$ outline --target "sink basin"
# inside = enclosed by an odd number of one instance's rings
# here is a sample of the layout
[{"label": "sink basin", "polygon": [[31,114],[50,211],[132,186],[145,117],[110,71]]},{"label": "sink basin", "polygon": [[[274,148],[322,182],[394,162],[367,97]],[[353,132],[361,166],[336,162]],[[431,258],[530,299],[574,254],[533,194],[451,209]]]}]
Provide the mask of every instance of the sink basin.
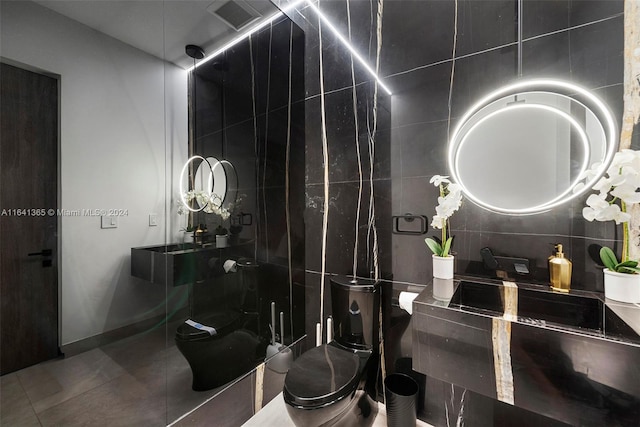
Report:
[{"label": "sink basin", "polygon": [[428,284],[413,302],[413,369],[430,377],[550,418],[569,425],[596,427],[607,425],[640,426],[640,338],[639,334],[640,307],[610,303],[598,293],[576,290],[566,294],[551,291],[545,286],[519,283],[513,287],[500,281],[465,279],[451,281],[451,299],[443,300],[433,284]]},{"label": "sink basin", "polygon": [[[575,329],[581,332],[602,335],[612,338],[622,338],[636,342],[640,342],[640,336],[614,313],[601,299],[594,295],[566,294],[551,291],[543,288],[518,286],[517,293],[517,307],[514,312],[520,322],[546,326]],[[472,312],[494,316],[503,314],[505,310],[505,287],[500,285],[490,285],[468,281],[461,281],[449,304],[450,307]]]},{"label": "sink basin", "polygon": [[178,243],[172,244],[155,246],[151,246],[140,248],[148,251],[169,254],[192,252],[196,252],[206,250],[216,249],[214,243],[210,243],[202,245],[195,245],[192,243]]},{"label": "sink basin", "polygon": [[[131,275],[155,284],[177,286],[201,282],[209,278],[215,273],[213,269],[220,264],[220,258],[229,256],[228,252],[223,253],[222,251],[227,251],[233,247],[217,248],[214,243],[199,245],[191,243],[174,243],[176,244],[159,245],[131,248]],[[236,246],[246,244],[249,240],[241,240]]]},{"label": "sink basin", "polygon": [[156,246],[146,247],[145,249],[152,252],[169,253],[179,251],[187,249],[193,249],[194,245],[191,243],[184,243],[180,244],[173,244]]}]

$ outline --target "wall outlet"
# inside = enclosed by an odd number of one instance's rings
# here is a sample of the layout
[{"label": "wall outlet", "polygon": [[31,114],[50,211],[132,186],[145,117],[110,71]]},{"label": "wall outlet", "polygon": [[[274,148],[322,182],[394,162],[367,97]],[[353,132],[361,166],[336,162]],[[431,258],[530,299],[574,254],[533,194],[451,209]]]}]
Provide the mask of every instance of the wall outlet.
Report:
[{"label": "wall outlet", "polygon": [[149,226],[157,226],[158,224],[158,214],[154,213],[150,213],[149,216]]},{"label": "wall outlet", "polygon": [[118,221],[117,216],[104,215],[102,216],[101,217],[101,228],[104,229],[113,228],[117,228],[118,226]]}]

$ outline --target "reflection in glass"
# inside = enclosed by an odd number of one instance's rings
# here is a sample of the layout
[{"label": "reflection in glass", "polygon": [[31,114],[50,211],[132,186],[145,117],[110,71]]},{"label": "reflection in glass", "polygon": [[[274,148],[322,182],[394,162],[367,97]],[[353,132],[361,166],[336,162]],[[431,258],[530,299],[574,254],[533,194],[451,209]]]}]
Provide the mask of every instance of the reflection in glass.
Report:
[{"label": "reflection in glass", "polygon": [[[60,80],[59,126],[60,204],[52,209],[116,209],[128,212],[112,230],[101,230],[98,217],[61,217],[59,303],[59,343],[65,357],[18,374],[48,381],[52,394],[26,403],[40,408],[38,416],[56,412],[81,424],[101,419],[122,425],[167,425],[221,391],[225,385],[207,392],[193,392],[190,366],[176,346],[177,332],[187,319],[201,315],[202,324],[215,324],[221,335],[229,325],[229,336],[239,337],[234,357],[241,369],[225,380],[233,380],[264,361],[264,336],[269,334],[263,306],[274,299],[285,312],[286,345],[300,337],[304,327],[304,309],[292,310],[304,300],[304,226],[301,215],[292,221],[292,273],[287,266],[287,235],[283,223],[285,146],[289,126],[292,164],[291,212],[304,211],[304,34],[286,19],[275,20],[227,53],[236,80],[226,79],[229,103],[215,103],[215,82],[198,86],[198,96],[214,96],[198,101],[199,152],[179,177],[187,158],[187,71],[191,62],[182,49],[187,42],[200,42],[211,50],[224,37],[211,23],[213,16],[202,12],[210,2],[124,2],[24,1],[0,3],[2,59],[32,71],[56,75]],[[182,243],[181,221],[177,211],[184,189],[201,191],[205,194],[224,193],[222,207],[247,194],[234,224],[236,239],[226,248]],[[229,142],[228,158],[216,151],[219,127],[201,128],[207,124],[218,124],[221,108],[228,111]],[[256,187],[257,165],[267,165],[267,186]],[[0,410],[4,417],[17,406],[5,404],[21,396],[8,392]],[[195,211],[196,221],[219,223],[222,217]],[[135,275],[132,247],[145,263],[140,275]],[[237,262],[237,272],[224,273],[225,261]],[[88,412],[72,404],[80,398],[94,409]],[[256,115],[237,120],[240,109],[254,111]],[[256,194],[265,195],[266,204],[259,208]],[[261,2],[272,10],[260,10],[269,17],[274,9],[270,2]],[[270,74],[266,64],[273,64],[270,81],[259,78]],[[206,161],[208,157],[234,161],[230,163]],[[175,40],[186,33],[195,37],[191,40]],[[291,121],[281,114],[291,106]],[[289,79],[295,83],[288,103]],[[205,207],[193,199],[192,210]],[[203,314],[221,314],[215,320]],[[116,399],[119,392],[131,398]],[[60,411],[49,411],[53,402]],[[98,155],[99,162],[85,161]],[[42,423],[61,424],[59,419]],[[76,398],[65,401],[71,391]],[[64,375],[71,369],[79,375]],[[222,185],[222,170],[227,182]]]},{"label": "reflection in glass", "polygon": [[[304,231],[302,215],[287,215],[304,209],[304,179],[294,179],[304,176],[304,41],[302,31],[286,18],[281,18],[209,61],[200,61],[189,74],[189,84],[197,87],[189,109],[192,136],[187,150],[208,160],[212,167],[210,173],[204,165],[201,174],[194,172],[195,183],[211,191],[211,206],[193,214],[193,222],[209,233],[192,258],[190,268],[201,273],[198,280],[189,285],[189,321],[226,332],[198,340],[199,330],[183,322],[175,336],[184,364],[190,370],[193,390],[214,390],[229,381],[229,377],[216,374],[222,363],[208,364],[199,360],[205,353],[210,360],[221,361],[234,378],[262,363],[275,353],[269,351],[269,342],[275,343],[270,330],[279,331],[278,344],[290,345],[301,336],[304,325],[304,311],[292,309],[301,296],[304,265]],[[272,303],[282,312],[279,329],[269,317]],[[239,291],[244,295],[242,305],[233,304]],[[230,232],[227,243],[222,245],[217,242]],[[234,318],[233,325],[226,327],[223,319]],[[219,317],[230,310],[237,314]]]},{"label": "reflection in glass", "polygon": [[[198,212],[204,210],[207,206],[212,196],[213,184],[213,175],[211,163],[206,159],[200,156],[193,156],[185,162],[180,175],[180,197],[183,204],[190,212]],[[195,177],[189,170],[196,170]]]}]

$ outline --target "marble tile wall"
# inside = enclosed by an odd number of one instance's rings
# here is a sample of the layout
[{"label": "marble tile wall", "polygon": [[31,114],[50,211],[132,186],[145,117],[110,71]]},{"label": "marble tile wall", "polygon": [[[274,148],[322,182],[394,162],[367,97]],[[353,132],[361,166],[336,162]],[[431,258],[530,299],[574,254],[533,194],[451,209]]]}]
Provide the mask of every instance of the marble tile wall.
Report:
[{"label": "marble tile wall", "polygon": [[[523,32],[525,38],[522,49],[524,77],[555,77],[574,82],[593,90],[607,102],[620,120],[622,105],[622,1],[525,1],[523,5]],[[446,174],[445,151],[447,138],[448,90],[450,80],[452,36],[449,32],[447,49],[421,46],[425,59],[416,64],[413,58],[408,67],[387,78],[396,91],[392,99],[392,172],[394,180],[393,204],[394,214],[408,212],[433,215],[436,191],[427,182],[432,174]],[[548,280],[547,260],[556,242],[564,243],[574,264],[573,288],[602,290],[602,278],[592,258],[592,245],[616,244],[618,237],[613,225],[606,223],[586,223],[580,214],[585,200],[578,200],[541,215],[521,217],[500,216],[483,210],[467,202],[451,221],[455,238],[454,249],[458,254],[457,271],[475,274],[492,275],[482,267],[479,250],[487,245],[495,254],[530,258],[532,274],[524,280],[544,282]],[[476,98],[517,78],[516,1],[460,1],[459,6],[459,23],[454,78],[451,97],[451,125]],[[429,263],[416,263],[424,246],[421,237],[393,235],[394,280],[423,284],[431,275]],[[409,4],[415,8],[413,15],[419,16],[429,10],[423,2],[392,2],[406,27],[410,27],[411,19],[402,6]],[[453,22],[453,2],[436,2],[431,11],[444,21]],[[412,31],[406,29],[389,37],[406,39]],[[396,42],[398,50],[402,51],[402,42]]]},{"label": "marble tile wall", "polygon": [[[243,200],[232,213],[232,218],[239,214],[243,224],[239,236],[241,244],[232,244],[227,253],[233,259],[244,257],[256,260],[259,268],[243,270],[241,274],[227,275],[218,267],[214,278],[192,286],[190,298],[193,316],[206,314],[216,307],[228,308],[238,297],[238,279],[246,288],[241,297],[243,310],[251,316],[257,312],[257,321],[249,321],[246,327],[262,338],[262,345],[256,351],[256,367],[213,397],[202,396],[202,404],[178,420],[174,425],[240,425],[282,390],[284,374],[271,370],[268,363],[262,363],[270,336],[270,303],[275,302],[277,312],[284,312],[284,337],[277,340],[293,347],[294,355],[299,354],[304,333],[305,305],[305,231],[303,214],[305,202],[305,141],[304,125],[306,104],[304,100],[305,81],[304,68],[305,39],[302,30],[284,16],[219,56],[197,68],[196,77],[191,79],[193,134],[191,146],[195,154],[231,161],[238,175],[238,194]],[[210,233],[220,224],[230,230],[230,220],[221,220],[220,216],[199,213],[194,216],[195,224],[205,223]],[[280,321],[275,327],[279,337]],[[211,261],[203,269],[210,271]]]},{"label": "marble tile wall", "polygon": [[[305,228],[306,232],[306,332],[312,334],[315,324],[331,310],[327,292],[321,305],[323,274],[354,274],[353,259],[357,260],[356,274],[373,278],[372,258],[378,258],[378,277],[393,280],[395,288],[425,284],[431,277],[430,255],[423,241],[424,237],[391,234],[392,215],[412,214],[434,216],[437,191],[428,181],[433,174],[448,174],[445,156],[449,130],[475,99],[517,78],[517,2],[513,0],[314,0],[319,8],[379,73],[394,95],[376,94],[370,76],[356,64],[351,74],[351,56],[305,2],[287,14],[305,30],[306,186]],[[619,122],[622,110],[623,0],[523,0],[523,77],[554,77],[570,81],[589,88],[608,103]],[[494,274],[483,269],[479,250],[487,245],[497,255],[529,258],[532,272],[525,280],[533,282],[548,282],[547,259],[556,243],[563,243],[574,264],[573,288],[602,291],[601,271],[594,260],[599,245],[620,245],[621,236],[611,223],[588,223],[580,216],[585,200],[577,200],[541,215],[522,217],[499,216],[467,202],[451,220],[458,272],[490,276]],[[454,425],[460,413],[474,412],[477,416],[465,419],[465,425],[489,425],[524,415],[517,410],[427,377],[421,418],[439,425]],[[369,202],[366,197],[359,202],[360,188],[366,196],[373,187],[377,248],[370,243]],[[377,106],[378,118],[375,140],[375,156],[369,162],[367,122],[371,123],[373,106]],[[326,249],[322,251],[325,185],[329,189]],[[404,352],[400,349],[390,361],[389,371],[399,366]],[[531,413],[524,418],[536,425],[545,420]],[[457,13],[458,22],[456,47],[453,56],[454,22]],[[391,320],[393,327],[407,328],[405,320]],[[282,9],[292,1],[275,0]],[[390,348],[403,346],[388,342]]]},{"label": "marble tile wall", "polygon": [[[250,244],[234,249],[234,255],[255,259],[260,264],[257,279],[261,331],[268,334],[269,306],[271,301],[275,301],[277,310],[285,312],[287,343],[303,334],[304,311],[302,302],[296,304],[297,310],[290,310],[295,293],[303,302],[304,278],[304,226],[302,212],[304,208],[304,80],[304,35],[301,29],[283,17],[221,55],[197,68],[195,83],[194,134],[194,152],[205,157],[211,156],[229,160],[234,166],[238,175],[238,195],[243,199],[232,214],[249,214],[242,217],[245,224],[239,234],[240,238],[248,240]],[[196,223],[206,222],[211,233],[219,224],[230,228],[229,220],[221,221],[219,216],[197,213]],[[210,287],[200,294],[211,293]]]}]

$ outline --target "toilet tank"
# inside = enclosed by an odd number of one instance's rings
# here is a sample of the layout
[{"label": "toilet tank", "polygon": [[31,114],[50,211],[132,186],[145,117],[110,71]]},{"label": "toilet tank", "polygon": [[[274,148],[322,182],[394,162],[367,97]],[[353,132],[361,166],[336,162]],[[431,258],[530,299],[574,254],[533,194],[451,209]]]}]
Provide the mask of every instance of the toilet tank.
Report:
[{"label": "toilet tank", "polygon": [[331,285],[332,314],[334,330],[334,340],[341,345],[350,348],[368,350],[376,350],[378,346],[378,330],[380,291],[379,284],[367,279],[355,279],[345,276],[333,276],[330,281]]}]

